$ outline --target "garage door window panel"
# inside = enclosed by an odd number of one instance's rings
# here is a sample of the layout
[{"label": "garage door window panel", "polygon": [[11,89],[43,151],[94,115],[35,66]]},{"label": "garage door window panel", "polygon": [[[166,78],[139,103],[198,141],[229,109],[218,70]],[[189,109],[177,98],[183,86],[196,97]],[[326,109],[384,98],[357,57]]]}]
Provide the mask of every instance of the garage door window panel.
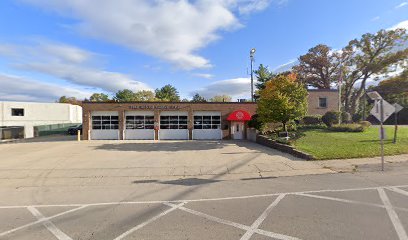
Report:
[{"label": "garage door window panel", "polygon": [[188,117],[186,116],[161,116],[160,119],[160,128],[163,129],[187,129],[187,121]]},{"label": "garage door window panel", "polygon": [[154,129],[154,116],[136,115],[134,116],[126,116],[126,129],[133,129],[137,130],[142,129]]},{"label": "garage door window panel", "polygon": [[170,117],[168,116],[160,116],[160,128],[163,129],[168,129],[170,128],[169,123]]},{"label": "garage door window panel", "polygon": [[154,129],[154,116],[145,116],[145,129]]},{"label": "garage door window panel", "polygon": [[119,123],[118,116],[92,116],[92,129],[97,130],[103,130],[118,129]]},{"label": "garage door window panel", "polygon": [[194,129],[221,129],[221,117],[219,116],[194,116]]}]

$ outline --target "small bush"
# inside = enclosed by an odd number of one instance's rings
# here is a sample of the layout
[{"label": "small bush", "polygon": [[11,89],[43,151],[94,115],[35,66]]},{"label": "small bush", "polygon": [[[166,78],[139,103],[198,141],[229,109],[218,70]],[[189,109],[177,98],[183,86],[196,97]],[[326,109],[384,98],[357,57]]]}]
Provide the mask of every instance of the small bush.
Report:
[{"label": "small bush", "polygon": [[339,132],[363,132],[369,127],[364,126],[361,124],[337,124],[339,125],[334,125],[328,128],[330,131]]},{"label": "small bush", "polygon": [[322,118],[323,123],[330,127],[335,124],[339,122],[340,114],[340,112],[334,111],[329,111],[325,113]]},{"label": "small bush", "polygon": [[342,112],[341,115],[342,123],[351,123],[351,114],[347,112]]},{"label": "small bush", "polygon": [[305,125],[316,125],[324,123],[322,121],[322,115],[308,115],[304,117],[303,118],[301,122]]},{"label": "small bush", "polygon": [[371,125],[372,124],[368,121],[360,121],[359,124],[367,128],[369,128]]},{"label": "small bush", "polygon": [[254,128],[258,130],[261,130],[263,126],[263,124],[259,119],[259,118],[258,114],[254,114],[256,115],[253,115],[250,121],[248,121],[248,127],[250,128]]},{"label": "small bush", "polygon": [[360,122],[362,119],[362,115],[358,113],[355,113],[354,115],[353,113],[352,120],[355,124],[356,123]]},{"label": "small bush", "polygon": [[323,124],[319,124],[317,125],[302,125],[297,128],[300,130],[315,129],[326,129],[327,127],[327,126]]}]

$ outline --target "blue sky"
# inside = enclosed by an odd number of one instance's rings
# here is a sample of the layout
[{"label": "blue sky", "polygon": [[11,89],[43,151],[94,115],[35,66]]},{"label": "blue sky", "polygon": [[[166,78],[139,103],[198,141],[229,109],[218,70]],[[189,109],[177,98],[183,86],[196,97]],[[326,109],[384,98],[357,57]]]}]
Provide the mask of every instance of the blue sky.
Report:
[{"label": "blue sky", "polygon": [[313,0],[118,0],[2,0],[0,6],[0,100],[25,101],[55,101],[61,94],[81,98],[87,97],[94,92],[105,92],[111,95],[119,89],[128,88],[132,90],[153,89],[169,84],[175,85],[183,98],[190,98],[196,92],[208,97],[218,94],[227,94],[237,98],[248,98],[250,89],[248,72],[250,48],[256,47],[256,66],[262,63],[272,69],[283,69],[315,44],[324,43],[336,49],[344,47],[349,41],[366,33],[398,26],[408,28],[408,2],[404,0],[345,0],[339,1]]}]

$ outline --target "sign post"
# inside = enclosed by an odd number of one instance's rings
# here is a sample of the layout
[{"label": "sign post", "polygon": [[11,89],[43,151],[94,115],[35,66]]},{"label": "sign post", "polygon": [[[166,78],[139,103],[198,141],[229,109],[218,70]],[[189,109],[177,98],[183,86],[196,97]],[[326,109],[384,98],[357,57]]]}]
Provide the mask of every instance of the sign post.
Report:
[{"label": "sign post", "polygon": [[383,124],[384,120],[384,115],[383,102],[384,100],[382,98],[378,101],[380,101],[380,133],[381,157],[381,171],[384,171],[384,137],[385,137]]},{"label": "sign post", "polygon": [[371,99],[375,101],[375,104],[373,108],[370,112],[371,114],[377,118],[380,122],[380,135],[381,155],[381,171],[384,171],[384,141],[385,135],[383,123],[387,120],[390,115],[395,112],[395,107],[390,104],[384,100],[378,92],[374,91],[366,93]]},{"label": "sign post", "polygon": [[394,104],[395,109],[394,116],[395,116],[394,121],[395,125],[394,132],[394,136],[393,143],[396,144],[397,139],[398,123],[398,114],[403,108],[402,106],[397,103]]}]

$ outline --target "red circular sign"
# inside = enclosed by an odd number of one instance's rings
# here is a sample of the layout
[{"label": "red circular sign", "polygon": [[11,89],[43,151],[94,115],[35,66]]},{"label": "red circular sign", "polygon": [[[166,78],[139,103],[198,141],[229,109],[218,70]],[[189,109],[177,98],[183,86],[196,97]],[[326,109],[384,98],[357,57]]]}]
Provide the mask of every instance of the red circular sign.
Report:
[{"label": "red circular sign", "polygon": [[242,120],[244,117],[244,113],[240,111],[236,113],[236,117],[238,120]]}]

